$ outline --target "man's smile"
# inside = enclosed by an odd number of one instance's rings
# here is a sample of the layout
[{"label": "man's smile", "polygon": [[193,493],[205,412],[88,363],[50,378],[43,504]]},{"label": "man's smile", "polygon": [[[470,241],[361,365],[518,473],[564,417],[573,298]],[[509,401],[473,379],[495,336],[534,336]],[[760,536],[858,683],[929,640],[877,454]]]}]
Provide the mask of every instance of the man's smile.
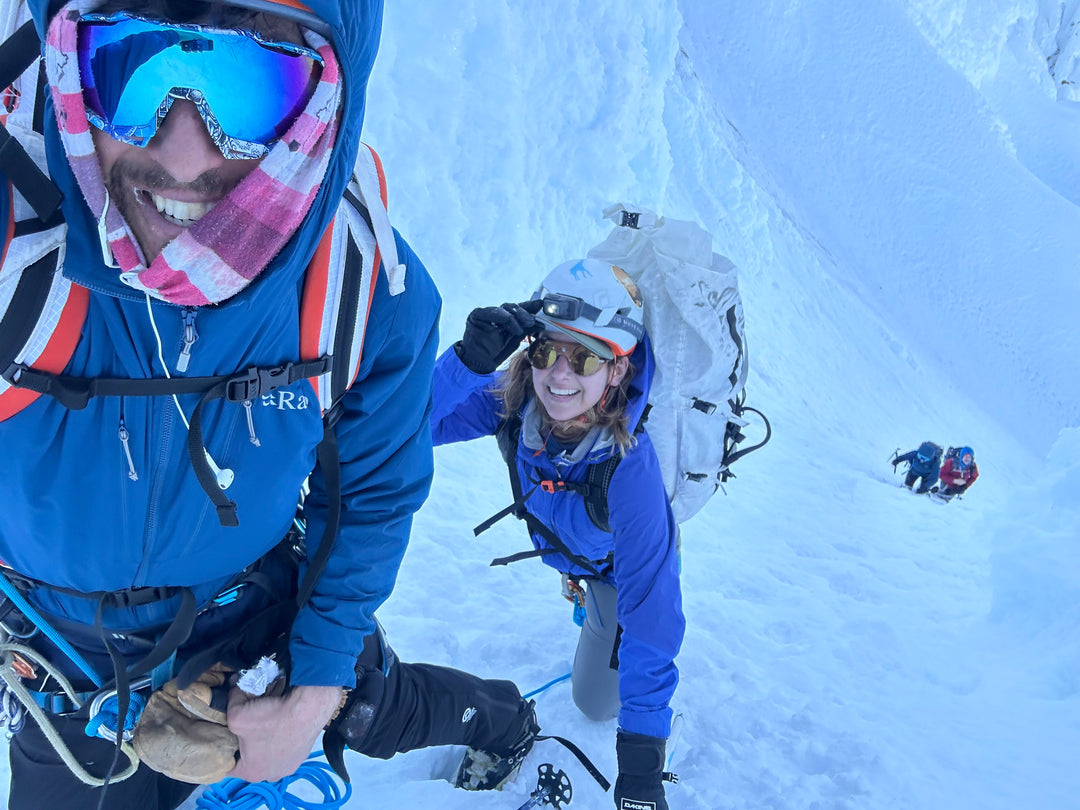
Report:
[{"label": "man's smile", "polygon": [[189,227],[199,220],[215,206],[217,201],[185,201],[161,195],[142,189],[135,189],[135,198],[143,205],[152,204],[167,222],[180,227]]}]

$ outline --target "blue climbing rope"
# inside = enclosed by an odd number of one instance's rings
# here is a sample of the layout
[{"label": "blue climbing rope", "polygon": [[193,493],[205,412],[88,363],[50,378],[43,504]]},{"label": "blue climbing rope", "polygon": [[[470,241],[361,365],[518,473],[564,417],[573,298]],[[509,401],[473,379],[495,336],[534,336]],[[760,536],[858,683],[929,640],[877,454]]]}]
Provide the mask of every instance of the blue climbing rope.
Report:
[{"label": "blue climbing rope", "polygon": [[522,696],[523,699],[527,699],[548,689],[558,683],[566,680],[570,678],[572,673],[569,672],[556,678]]},{"label": "blue climbing rope", "polygon": [[4,682],[0,682],[0,731],[6,727],[9,733],[13,735],[19,733],[25,725],[25,709],[13,692],[7,686]]},{"label": "blue climbing rope", "polygon": [[[85,734],[89,737],[97,736],[110,741],[115,741],[119,718],[118,714],[119,704],[118,697],[114,694],[104,700],[91,717],[85,728]],[[137,722],[146,706],[147,700],[141,693],[132,691],[129,695],[129,702],[125,722],[121,731],[124,740],[130,740]]]},{"label": "blue climbing rope", "polygon": [[[339,784],[339,779],[327,763],[317,760],[324,753],[318,750],[290,776],[275,782],[250,783],[239,779],[230,778],[209,787],[196,801],[196,810],[257,810],[264,807],[270,810],[335,810],[344,806],[352,794],[352,786],[344,783],[344,791]],[[298,781],[308,782],[322,793],[322,799],[314,801],[301,799],[288,791]]]},{"label": "blue climbing rope", "polygon": [[0,589],[15,606],[30,621],[93,682],[95,686],[100,687],[103,681],[94,670],[66,639],[53,629],[43,617],[32,607],[22,594],[6,576],[0,574]]}]

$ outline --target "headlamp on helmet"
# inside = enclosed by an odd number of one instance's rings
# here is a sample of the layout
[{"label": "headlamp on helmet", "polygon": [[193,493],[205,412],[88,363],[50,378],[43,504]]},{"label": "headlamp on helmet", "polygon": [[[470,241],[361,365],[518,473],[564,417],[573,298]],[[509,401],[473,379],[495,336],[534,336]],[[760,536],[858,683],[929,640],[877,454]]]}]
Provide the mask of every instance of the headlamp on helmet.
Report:
[{"label": "headlamp on helmet", "polygon": [[566,261],[548,274],[533,297],[543,303],[536,319],[554,331],[561,332],[606,359],[629,355],[644,335],[643,302],[636,285],[622,269],[612,264],[592,259]]},{"label": "headlamp on helmet", "polygon": [[552,293],[545,296],[542,301],[542,313],[550,318],[567,321],[575,320],[580,317],[583,303],[580,298],[557,293]]}]

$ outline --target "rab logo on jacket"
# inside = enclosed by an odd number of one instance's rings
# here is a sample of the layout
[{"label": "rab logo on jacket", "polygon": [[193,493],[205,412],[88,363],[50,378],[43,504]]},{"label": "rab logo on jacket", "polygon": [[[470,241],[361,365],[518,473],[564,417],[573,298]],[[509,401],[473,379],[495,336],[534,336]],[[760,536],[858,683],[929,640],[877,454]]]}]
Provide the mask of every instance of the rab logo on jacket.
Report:
[{"label": "rab logo on jacket", "polygon": [[623,798],[620,805],[619,810],[656,810],[656,803],[649,801],[642,801]]},{"label": "rab logo on jacket", "polygon": [[277,389],[261,396],[261,404],[265,407],[275,408],[278,410],[303,410],[309,408],[310,400],[308,396],[300,394],[284,389]]}]

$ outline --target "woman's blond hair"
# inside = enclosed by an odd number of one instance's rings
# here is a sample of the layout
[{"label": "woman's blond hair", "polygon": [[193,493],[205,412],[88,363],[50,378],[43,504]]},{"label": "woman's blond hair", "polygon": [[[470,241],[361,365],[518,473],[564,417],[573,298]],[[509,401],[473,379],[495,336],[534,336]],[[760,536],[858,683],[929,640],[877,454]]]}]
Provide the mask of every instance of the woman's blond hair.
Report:
[{"label": "woman's blond hair", "polygon": [[[610,388],[600,402],[589,409],[577,420],[566,422],[557,422],[548,415],[541,401],[536,401],[541,418],[541,431],[545,434],[550,430],[560,441],[573,441],[581,438],[594,426],[609,429],[620,453],[624,454],[634,446],[635,440],[629,427],[626,409],[629,399],[630,384],[635,372],[633,364],[628,363],[626,372],[619,384]],[[502,403],[501,419],[518,413],[533,392],[531,368],[524,350],[515,355],[501,377],[495,393]]]}]

